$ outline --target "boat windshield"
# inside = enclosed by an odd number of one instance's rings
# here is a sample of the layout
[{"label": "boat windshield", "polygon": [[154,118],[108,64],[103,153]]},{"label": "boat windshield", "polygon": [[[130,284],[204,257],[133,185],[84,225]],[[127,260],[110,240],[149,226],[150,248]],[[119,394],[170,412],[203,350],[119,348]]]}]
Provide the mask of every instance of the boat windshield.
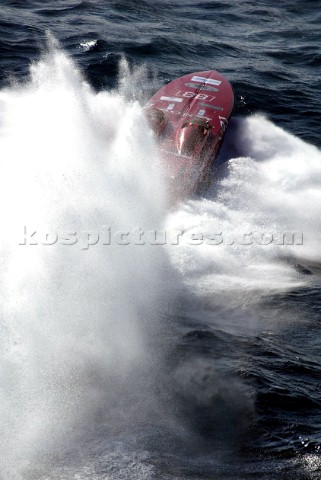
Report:
[{"label": "boat windshield", "polygon": [[179,142],[179,149],[181,154],[186,155],[192,155],[199,144],[203,142],[210,128],[209,124],[206,120],[202,119],[192,119],[183,123],[181,127]]}]

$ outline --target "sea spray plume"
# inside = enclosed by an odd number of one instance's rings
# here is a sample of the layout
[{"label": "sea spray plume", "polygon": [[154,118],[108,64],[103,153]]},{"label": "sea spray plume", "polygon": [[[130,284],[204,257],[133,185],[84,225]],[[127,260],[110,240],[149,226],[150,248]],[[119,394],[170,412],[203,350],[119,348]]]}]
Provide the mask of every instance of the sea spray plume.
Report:
[{"label": "sea spray plume", "polygon": [[[169,216],[167,222],[167,229],[175,227],[191,234],[203,234],[204,241],[194,249],[182,241],[176,249],[168,249],[173,261],[182,272],[187,283],[200,293],[225,292],[231,289],[257,291],[263,294],[306,284],[311,278],[302,276],[296,269],[296,265],[304,256],[320,263],[319,244],[319,220],[321,212],[321,154],[319,150],[278,127],[261,115],[240,119],[234,137],[233,158],[224,152],[228,161],[222,164],[204,199],[190,201]],[[283,234],[298,232],[292,244],[283,240]],[[221,234],[222,242],[216,245],[208,240],[216,234]],[[273,239],[267,243],[267,238]]]},{"label": "sea spray plume", "polygon": [[131,67],[127,59],[123,56],[119,64],[118,87],[118,92],[128,101],[138,101],[142,104],[146,102],[161,86],[156,70],[150,71],[145,64]]},{"label": "sea spray plume", "polygon": [[117,230],[139,226],[143,229],[154,229],[161,225],[164,216],[162,186],[158,174],[156,148],[138,103],[129,105],[118,94],[103,92],[95,94],[63,51],[56,49],[46,54],[39,62],[32,65],[29,83],[0,91],[1,115],[0,147],[1,165],[0,187],[2,228],[1,325],[1,418],[0,445],[2,472],[6,480],[21,479],[23,469],[36,468],[39,453],[46,455],[66,448],[97,421],[109,432],[123,430],[134,423],[146,421],[155,407],[152,385],[161,366],[161,335],[167,306],[171,301],[171,284],[175,277],[164,250],[150,246],[96,246],[84,251],[71,246],[18,245],[23,226],[50,232],[61,231],[78,232],[84,229],[98,231],[106,224]]}]

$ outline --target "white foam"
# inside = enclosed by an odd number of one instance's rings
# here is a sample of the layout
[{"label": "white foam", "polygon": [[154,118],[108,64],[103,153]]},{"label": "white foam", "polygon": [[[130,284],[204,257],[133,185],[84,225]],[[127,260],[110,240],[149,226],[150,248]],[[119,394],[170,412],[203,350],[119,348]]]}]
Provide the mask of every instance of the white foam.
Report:
[{"label": "white foam", "polygon": [[[181,245],[169,248],[173,262],[184,275],[188,283],[198,290],[214,292],[236,288],[260,289],[262,292],[294,287],[303,284],[308,280],[298,273],[294,266],[298,259],[307,258],[321,261],[319,246],[320,242],[319,221],[321,210],[321,152],[315,147],[310,145],[278,127],[261,115],[255,115],[244,119],[240,119],[234,137],[227,139],[227,143],[234,142],[233,151],[238,150],[242,156],[231,158],[223,164],[212,184],[206,198],[191,200],[170,215],[168,221],[168,229],[177,228],[192,233],[201,233],[206,238],[213,234],[222,233],[223,243],[216,245],[208,245],[205,241],[201,244],[192,246],[182,241]],[[274,234],[279,241],[285,232],[299,234],[294,239],[295,245],[278,245],[275,241],[268,245],[260,245],[254,239],[260,239],[263,234]],[[238,240],[232,246],[227,243],[252,232],[252,237],[246,236],[247,240],[254,240],[252,245],[242,245]],[[303,245],[300,244],[300,232],[303,236]]]}]

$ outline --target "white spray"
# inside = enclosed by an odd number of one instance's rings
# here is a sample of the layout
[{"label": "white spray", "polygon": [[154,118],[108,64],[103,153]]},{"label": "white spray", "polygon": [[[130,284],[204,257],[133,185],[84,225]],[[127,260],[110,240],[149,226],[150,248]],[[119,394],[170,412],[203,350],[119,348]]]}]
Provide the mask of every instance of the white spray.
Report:
[{"label": "white spray", "polygon": [[[168,289],[173,275],[164,250],[140,243],[137,232],[159,228],[164,217],[164,201],[155,145],[139,105],[126,102],[120,95],[103,92],[96,94],[83,79],[73,62],[62,52],[56,49],[31,67],[31,78],[25,85],[16,85],[0,92],[0,188],[1,232],[0,373],[0,450],[2,479],[18,479],[24,469],[31,468],[36,454],[54,451],[60,445],[64,450],[71,440],[98,417],[113,431],[123,422],[131,423],[146,411],[149,395],[150,370],[157,367],[157,351],[151,346],[160,341],[161,317],[165,310],[162,298],[169,299]],[[126,243],[126,232],[137,230],[130,244]],[[111,242],[112,234],[116,235],[117,241]]]},{"label": "white spray", "polygon": [[173,262],[183,273],[189,285],[201,292],[211,292],[255,290],[269,293],[310,283],[312,278],[303,276],[295,267],[299,264],[307,265],[320,263],[321,258],[319,250],[320,236],[319,220],[321,213],[321,151],[278,127],[261,115],[238,119],[227,138],[223,155],[229,157],[229,161],[222,164],[205,198],[189,201],[168,218],[168,228],[175,228],[185,232],[180,245],[170,249]]}]

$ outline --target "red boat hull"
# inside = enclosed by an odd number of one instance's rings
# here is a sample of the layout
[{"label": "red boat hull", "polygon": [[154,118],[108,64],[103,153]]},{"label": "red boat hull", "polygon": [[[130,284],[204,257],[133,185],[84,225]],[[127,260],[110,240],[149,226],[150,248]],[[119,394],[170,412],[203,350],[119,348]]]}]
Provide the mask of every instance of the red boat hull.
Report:
[{"label": "red boat hull", "polygon": [[170,179],[171,189],[176,191],[178,195],[189,194],[196,192],[206,183],[211,168],[217,157],[234,105],[234,95],[233,90],[228,80],[216,71],[202,71],[183,76],[162,87],[148,102],[144,108],[148,120],[158,138],[166,172]]}]

